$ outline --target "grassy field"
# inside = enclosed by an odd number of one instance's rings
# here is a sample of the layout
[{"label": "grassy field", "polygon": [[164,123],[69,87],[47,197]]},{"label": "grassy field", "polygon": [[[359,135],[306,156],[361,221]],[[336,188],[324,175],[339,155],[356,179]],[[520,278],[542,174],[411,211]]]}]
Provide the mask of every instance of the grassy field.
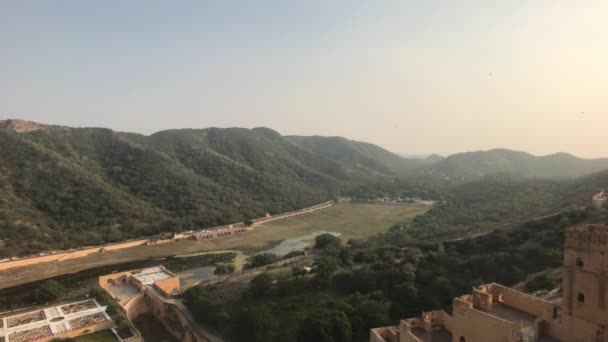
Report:
[{"label": "grassy field", "polygon": [[[266,247],[274,242],[283,240],[290,237],[307,235],[316,231],[327,231],[341,233],[342,240],[365,238],[388,230],[392,225],[406,222],[427,211],[427,208],[419,207],[360,204],[343,203],[337,206],[307,214],[270,222],[259,227],[253,233],[240,236],[234,236],[232,240],[237,240],[240,247],[257,249]],[[236,241],[225,241],[230,244]]]},{"label": "grassy field", "polygon": [[417,215],[423,214],[428,208],[416,207],[343,203],[336,206],[297,216],[271,222],[257,227],[254,231],[210,240],[198,241],[189,240],[153,246],[141,246],[120,250],[99,253],[82,258],[68,260],[60,262],[52,262],[11,269],[0,272],[0,288],[17,285],[68,273],[72,273],[96,267],[138,260],[158,258],[162,257],[209,251],[230,250],[241,250],[247,254],[272,246],[289,237],[296,237],[309,234],[315,231],[328,231],[342,233],[341,239],[364,238],[385,231],[395,224],[404,223],[410,220]]}]

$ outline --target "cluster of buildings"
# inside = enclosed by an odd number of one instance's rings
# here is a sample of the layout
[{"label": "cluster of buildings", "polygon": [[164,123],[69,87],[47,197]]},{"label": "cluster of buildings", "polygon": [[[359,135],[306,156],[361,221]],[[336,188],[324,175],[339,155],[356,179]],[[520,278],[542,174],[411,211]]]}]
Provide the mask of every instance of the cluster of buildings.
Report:
[{"label": "cluster of buildings", "polygon": [[383,204],[403,204],[416,205],[429,206],[433,206],[438,203],[436,201],[421,199],[423,198],[411,197],[402,197],[404,198],[398,196],[394,197],[385,196],[383,197],[378,197],[371,199],[347,199],[356,202],[372,203]]},{"label": "cluster of buildings", "polygon": [[564,260],[562,282],[562,306],[495,283],[480,286],[473,289],[472,293],[454,298],[452,314],[442,311],[425,312],[420,317],[401,320],[398,326],[371,329],[369,342],[425,342],[429,341],[462,342],[487,342],[491,341],[508,342],[551,342],[555,341],[568,342],[608,342],[608,226],[598,225],[582,225],[565,229]]}]

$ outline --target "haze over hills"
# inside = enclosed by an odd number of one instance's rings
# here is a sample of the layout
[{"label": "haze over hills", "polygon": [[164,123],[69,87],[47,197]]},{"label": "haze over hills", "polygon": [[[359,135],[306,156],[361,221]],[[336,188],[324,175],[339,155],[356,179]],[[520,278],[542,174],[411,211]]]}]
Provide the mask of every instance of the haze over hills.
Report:
[{"label": "haze over hills", "polygon": [[503,149],[493,149],[495,150],[462,153],[451,155],[446,158],[440,159],[424,170],[425,172],[439,174],[444,176],[469,180],[497,173],[507,173],[526,178],[536,178],[557,179],[574,178],[608,169],[608,158],[594,159],[583,159],[564,153],[558,153],[546,156],[535,156],[528,153]]},{"label": "haze over hills", "polygon": [[[348,140],[340,137],[319,137],[283,136],[268,128],[231,128],[183,129],[162,131],[148,136],[131,133],[122,133],[100,128],[74,128],[44,125],[20,120],[0,121],[0,246],[5,245],[0,251],[3,255],[27,254],[51,248],[65,248],[110,242],[166,231],[177,231],[223,224],[271,213],[287,211],[328,200],[362,186],[389,186],[397,178],[402,178],[406,193],[415,182],[417,188],[432,189],[435,193],[452,191],[448,187],[496,173],[506,173],[516,178],[567,178],[585,175],[608,168],[608,159],[586,160],[563,154],[537,157],[521,152],[502,150],[458,154],[444,158],[433,156],[423,159],[407,159],[372,144]],[[584,198],[589,190],[603,185],[597,180],[586,181]]]}]

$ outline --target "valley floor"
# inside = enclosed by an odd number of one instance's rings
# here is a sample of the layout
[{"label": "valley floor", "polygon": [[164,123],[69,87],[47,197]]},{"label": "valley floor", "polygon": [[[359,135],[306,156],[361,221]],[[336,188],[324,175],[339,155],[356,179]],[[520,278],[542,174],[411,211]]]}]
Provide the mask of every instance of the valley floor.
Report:
[{"label": "valley floor", "polygon": [[10,269],[0,272],[0,288],[5,288],[65,274],[73,273],[96,267],[132,261],[209,251],[228,250],[239,250],[249,254],[275,246],[285,239],[307,235],[317,231],[327,231],[339,233],[344,241],[354,238],[365,238],[387,230],[394,224],[402,224],[427,211],[428,207],[412,206],[394,206],[342,203],[333,207],[293,217],[270,222],[256,227],[254,231],[242,234],[232,235],[217,239],[198,241],[187,240],[158,245],[142,246],[90,255],[86,257],[58,262],[51,262]]}]

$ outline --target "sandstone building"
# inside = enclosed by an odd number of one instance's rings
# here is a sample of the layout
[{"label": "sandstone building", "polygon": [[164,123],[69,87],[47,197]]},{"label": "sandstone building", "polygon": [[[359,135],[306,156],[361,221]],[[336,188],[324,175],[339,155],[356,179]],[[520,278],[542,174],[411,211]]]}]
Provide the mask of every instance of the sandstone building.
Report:
[{"label": "sandstone building", "polygon": [[473,289],[471,294],[461,296],[454,299],[452,315],[444,311],[424,312],[421,317],[401,320],[399,326],[378,328],[370,330],[370,342],[423,342],[427,341],[466,342],[530,342],[534,341],[547,342],[555,341],[570,342],[608,342],[608,305],[607,301],[608,289],[608,226],[596,225],[581,225],[565,229],[564,259],[562,283],[563,300],[561,307],[550,302],[495,283],[480,286]]}]

